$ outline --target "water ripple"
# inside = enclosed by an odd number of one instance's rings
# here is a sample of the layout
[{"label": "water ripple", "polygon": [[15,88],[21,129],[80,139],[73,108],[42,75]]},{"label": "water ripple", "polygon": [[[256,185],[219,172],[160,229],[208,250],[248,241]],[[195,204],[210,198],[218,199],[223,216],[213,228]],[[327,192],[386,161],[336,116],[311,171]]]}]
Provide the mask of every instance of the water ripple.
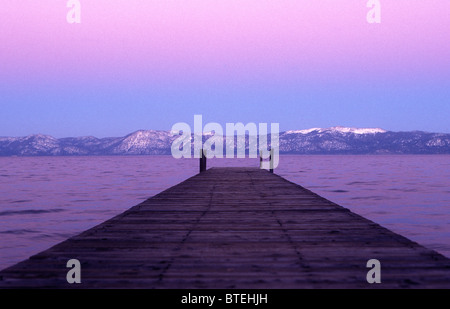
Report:
[{"label": "water ripple", "polygon": [[6,211],[0,212],[0,216],[20,215],[35,214],[53,213],[65,211],[64,209],[51,209],[47,210],[43,209],[30,209],[26,210],[22,210],[16,211],[12,210],[10,211]]}]

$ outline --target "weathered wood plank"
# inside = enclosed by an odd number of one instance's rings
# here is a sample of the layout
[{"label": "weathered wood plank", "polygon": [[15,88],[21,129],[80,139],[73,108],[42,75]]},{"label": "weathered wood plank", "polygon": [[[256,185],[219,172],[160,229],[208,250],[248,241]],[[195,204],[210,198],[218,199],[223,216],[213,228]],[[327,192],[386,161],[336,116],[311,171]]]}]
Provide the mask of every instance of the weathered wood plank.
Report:
[{"label": "weathered wood plank", "polygon": [[[193,177],[149,199],[121,214],[26,260],[0,272],[0,287],[83,288],[375,288],[450,288],[450,260],[436,252],[423,247],[297,185],[264,170],[244,168],[214,168]],[[79,259],[82,269],[82,284],[75,286],[66,283],[66,262],[70,259]],[[379,259],[382,265],[382,284],[375,286],[368,284],[366,280],[368,259]]]}]

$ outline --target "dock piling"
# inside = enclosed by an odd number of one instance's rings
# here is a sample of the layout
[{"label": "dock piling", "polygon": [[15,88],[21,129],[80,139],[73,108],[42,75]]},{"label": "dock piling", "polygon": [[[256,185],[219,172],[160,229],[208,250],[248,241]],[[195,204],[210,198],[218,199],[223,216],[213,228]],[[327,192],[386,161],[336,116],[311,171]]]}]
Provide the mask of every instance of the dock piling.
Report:
[{"label": "dock piling", "polygon": [[274,173],[274,151],[272,148],[270,151],[270,173]]},{"label": "dock piling", "polygon": [[200,151],[200,173],[206,171],[207,167],[207,163],[206,150],[202,149]]},{"label": "dock piling", "polygon": [[260,155],[260,169],[264,168],[263,167],[263,157],[262,159],[263,153],[261,149],[259,153]]},{"label": "dock piling", "polygon": [[[274,150],[272,149],[270,149],[269,164],[269,169],[270,173],[273,173],[274,171],[274,160],[273,162],[274,154]],[[260,163],[260,169],[263,169],[263,152],[261,149],[259,153]]]}]

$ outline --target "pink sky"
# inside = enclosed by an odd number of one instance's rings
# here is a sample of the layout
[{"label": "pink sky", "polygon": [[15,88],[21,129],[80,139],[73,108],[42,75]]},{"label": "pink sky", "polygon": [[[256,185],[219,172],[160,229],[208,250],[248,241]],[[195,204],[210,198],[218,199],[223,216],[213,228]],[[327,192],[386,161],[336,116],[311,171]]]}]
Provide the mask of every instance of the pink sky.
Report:
[{"label": "pink sky", "polygon": [[81,0],[81,24],[68,24],[66,0],[2,0],[0,6],[0,99],[4,109],[0,117],[0,135],[21,135],[39,132],[63,136],[83,135],[118,136],[141,128],[168,129],[176,122],[192,120],[193,113],[202,113],[209,122],[280,122],[282,130],[341,125],[350,126],[372,126],[395,130],[424,130],[446,132],[450,130],[448,120],[450,89],[450,0],[381,0],[381,24],[369,24],[366,20],[368,9],[364,0]]},{"label": "pink sky", "polygon": [[8,0],[2,2],[0,39],[3,43],[0,53],[3,74],[29,77],[44,74],[62,77],[69,74],[105,78],[111,75],[161,77],[173,78],[191,74],[201,77],[212,75],[216,78],[238,75],[243,79],[255,76],[285,76],[294,68],[302,70],[310,76],[318,78],[324,73],[356,74],[378,74],[390,68],[397,77],[419,72],[425,74],[445,74],[442,61],[447,60],[450,49],[450,1],[404,1],[382,1],[382,23],[377,26],[366,22],[367,9],[365,0],[336,1],[332,0],[299,1],[197,0],[183,1],[113,0],[82,0],[82,22],[79,26],[66,23],[66,1],[60,0]]}]

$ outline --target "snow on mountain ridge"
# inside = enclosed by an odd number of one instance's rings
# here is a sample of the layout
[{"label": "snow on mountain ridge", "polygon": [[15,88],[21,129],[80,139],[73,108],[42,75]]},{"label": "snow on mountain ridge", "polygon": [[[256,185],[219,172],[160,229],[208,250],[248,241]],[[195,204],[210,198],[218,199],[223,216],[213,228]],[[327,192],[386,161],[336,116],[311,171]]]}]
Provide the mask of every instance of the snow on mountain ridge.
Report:
[{"label": "snow on mountain ridge", "polygon": [[336,131],[343,133],[365,134],[385,133],[387,132],[387,131],[380,128],[359,128],[343,127],[339,126],[337,127],[333,127],[329,130]]},{"label": "snow on mountain ridge", "polygon": [[[436,154],[450,154],[450,134],[444,133],[430,133],[418,131],[404,132],[394,132],[376,128],[330,127],[332,128],[313,128],[304,130],[281,132],[279,141],[280,153],[305,154]],[[122,137],[114,137],[102,138],[88,137],[56,138],[40,134],[23,137],[0,137],[0,156],[9,156],[13,155],[26,156],[57,155],[170,155],[172,142],[179,137],[170,131],[141,130]],[[203,141],[211,137],[211,132],[203,134]],[[247,136],[244,145],[248,149],[249,140]],[[229,143],[225,136],[223,141],[233,146],[234,142]]]},{"label": "snow on mountain ridge", "polygon": [[388,132],[386,130],[379,128],[359,128],[349,127],[335,126],[337,127],[325,128],[314,128],[303,130],[295,130],[287,131],[284,133],[289,134],[308,134],[314,132],[320,133],[331,132],[347,133],[360,134],[367,134],[384,133]]},{"label": "snow on mountain ridge", "polygon": [[140,130],[126,136],[114,150],[115,153],[126,152],[135,153],[139,154],[146,153],[149,149],[160,148],[164,148],[171,143],[171,135],[169,131],[144,130]]},{"label": "snow on mountain ridge", "polygon": [[299,130],[295,130],[287,131],[284,133],[289,134],[308,134],[315,131],[321,132],[320,131],[324,129],[318,128],[310,128],[312,129]]}]

